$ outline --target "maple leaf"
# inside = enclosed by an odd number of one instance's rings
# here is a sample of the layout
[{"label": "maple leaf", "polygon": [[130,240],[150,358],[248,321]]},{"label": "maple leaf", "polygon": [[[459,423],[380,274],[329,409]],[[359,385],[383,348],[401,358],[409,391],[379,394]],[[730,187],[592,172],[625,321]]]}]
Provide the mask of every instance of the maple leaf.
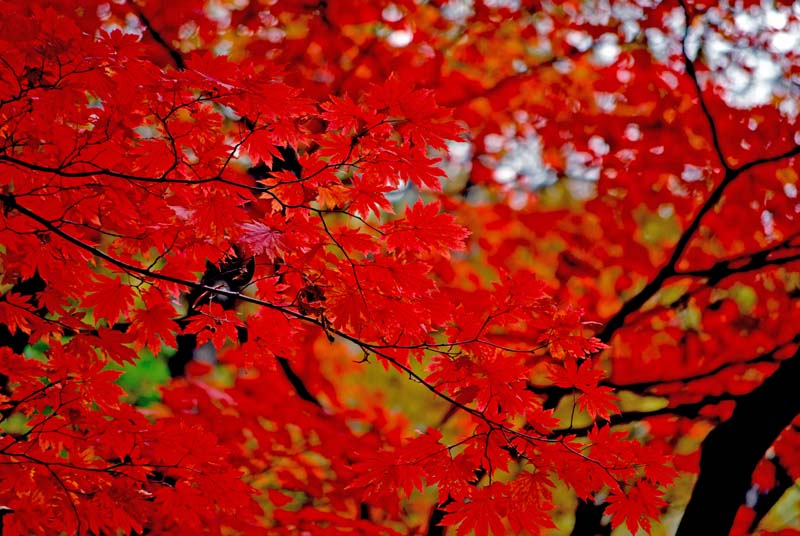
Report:
[{"label": "maple leaf", "polygon": [[442,455],[431,457],[426,465],[428,476],[427,481],[429,485],[436,485],[440,502],[451,496],[458,500],[468,496],[471,487],[469,483],[474,477],[474,468],[473,461],[469,455],[463,455],[452,456],[448,453],[443,452]]},{"label": "maple leaf", "polygon": [[424,486],[424,480],[425,474],[418,466],[402,459],[398,460],[396,454],[391,452],[384,452],[369,456],[364,456],[363,460],[353,466],[353,470],[359,475],[347,486],[352,489],[363,488],[366,497],[378,497],[388,494],[394,494],[400,489],[409,497],[414,489],[422,490]]},{"label": "maple leaf", "polygon": [[265,255],[268,259],[273,260],[278,256],[281,245],[281,233],[260,222],[249,222],[241,224],[241,228],[243,232],[239,237],[239,243],[246,249],[246,253],[253,255]]},{"label": "maple leaf", "polygon": [[458,139],[463,131],[452,119],[452,111],[441,108],[436,104],[433,91],[429,90],[416,90],[404,96],[400,103],[401,114],[407,121],[400,124],[398,130],[413,143],[442,150],[447,148],[446,141]]},{"label": "maple leaf", "polygon": [[95,286],[94,290],[88,292],[82,301],[82,305],[88,308],[92,308],[95,320],[106,319],[110,324],[114,324],[122,314],[128,311],[131,307],[137,294],[135,289],[128,285],[126,285],[118,278],[100,277]]},{"label": "maple leaf", "polygon": [[385,195],[395,189],[391,186],[386,184],[372,184],[362,178],[353,177],[353,187],[345,189],[343,199],[348,200],[347,205],[348,209],[357,215],[366,216],[372,213],[377,217],[380,217],[382,213],[392,214],[394,212],[391,204]]},{"label": "maple leaf", "polygon": [[380,249],[379,243],[371,236],[362,232],[358,229],[354,229],[346,227],[339,227],[332,230],[331,234],[338,244],[339,244],[347,251],[359,251],[365,253],[377,253]]},{"label": "maple leaf", "polygon": [[557,528],[549,512],[555,507],[551,490],[555,484],[541,471],[532,472],[522,471],[509,485],[510,504],[514,505],[509,510],[509,521],[516,530],[524,529],[533,534],[539,533],[542,529]]},{"label": "maple leaf", "polygon": [[322,104],[322,108],[326,111],[320,115],[329,122],[329,128],[333,130],[341,130],[344,135],[353,135],[363,125],[373,125],[379,123],[381,119],[380,115],[375,113],[375,109],[357,104],[348,96],[346,95],[338,99],[335,95],[330,97],[330,101]]},{"label": "maple leaf", "polygon": [[662,499],[663,494],[653,485],[643,480],[639,480],[625,493],[612,491],[606,499],[607,505],[606,510],[611,516],[611,524],[614,529],[624,522],[631,533],[635,534],[640,526],[648,533],[651,528],[650,520],[658,517],[660,510],[667,503]]},{"label": "maple leaf", "polygon": [[10,292],[4,295],[4,301],[0,302],[0,323],[5,324],[11,333],[17,330],[20,330],[26,333],[30,333],[34,325],[39,322],[37,318],[32,312],[32,307],[29,302],[29,298]]},{"label": "maple leaf", "polygon": [[387,146],[380,149],[380,166],[370,172],[375,175],[374,180],[381,178],[395,188],[401,186],[401,181],[408,180],[420,189],[428,189],[439,193],[442,189],[442,179],[445,174],[439,165],[440,159],[428,158],[417,149],[404,147],[395,147]]},{"label": "maple leaf", "polygon": [[384,227],[385,237],[389,250],[435,252],[448,256],[450,250],[462,250],[465,246],[465,241],[469,234],[464,228],[456,224],[454,216],[444,213],[440,213],[440,203],[431,203],[425,205],[420,201],[406,210],[404,219],[392,222]]},{"label": "maple leaf", "polygon": [[4,347],[0,347],[0,373],[16,380],[23,381],[27,378],[36,378],[44,376],[47,371],[44,365],[38,361],[26,358],[13,352],[8,348]]},{"label": "maple leaf", "polygon": [[605,386],[588,387],[583,387],[577,399],[577,403],[580,408],[588,412],[593,419],[599,417],[606,420],[610,419],[611,415],[621,413],[617,404],[619,400],[613,393],[612,388]]},{"label": "maple leaf", "polygon": [[563,387],[575,388],[581,391],[577,399],[578,406],[587,411],[592,418],[599,417],[608,420],[612,414],[620,413],[617,404],[618,400],[610,387],[597,385],[605,376],[603,371],[594,369],[591,361],[585,360],[579,366],[575,359],[568,359],[559,365],[554,364],[549,367],[551,377],[556,385]]},{"label": "maple leaf", "polygon": [[486,487],[473,489],[469,496],[460,501],[451,503],[443,508],[447,513],[444,517],[441,524],[447,526],[458,525],[457,535],[462,536],[474,531],[475,536],[487,536],[491,534],[505,534],[506,530],[502,521],[505,510],[508,505],[504,485],[500,483],[494,483]]},{"label": "maple leaf", "polygon": [[199,347],[208,342],[214,343],[215,348],[221,348],[228,339],[235,340],[238,338],[237,331],[237,327],[242,326],[242,322],[238,317],[236,311],[223,310],[222,306],[216,303],[211,303],[208,307],[203,310],[197,315],[192,317],[190,321],[184,330],[185,333],[193,333],[198,335],[197,340]]},{"label": "maple leaf", "polygon": [[118,408],[120,397],[125,393],[122,389],[116,382],[122,372],[115,370],[104,370],[105,365],[101,361],[90,366],[86,366],[81,370],[80,378],[77,382],[78,385],[77,390],[80,394],[84,402],[88,404],[95,404],[105,411]]},{"label": "maple leaf", "polygon": [[[456,534],[540,532],[570,505],[549,490],[557,479],[583,500],[609,495],[607,510],[617,530],[645,530],[664,508],[659,489],[675,480],[675,465],[699,481],[678,534],[746,531],[755,514],[735,515],[752,477],[763,488],[781,488],[763,457],[770,448],[793,477],[798,471],[795,395],[797,371],[797,131],[790,108],[796,57],[779,51],[784,29],[766,23],[777,13],[789,29],[800,23],[791,1],[743,3],[753,23],[742,29],[732,3],[656,3],[633,17],[642,34],[656,33],[673,46],[666,55],[645,38],[604,46],[632,17],[614,1],[599,19],[588,2],[474,3],[462,14],[433,2],[330,2],[316,10],[288,1],[232,8],[196,0],[174,0],[166,10],[150,2],[104,2],[78,10],[73,2],[0,2],[6,24],[0,26],[0,173],[0,420],[0,490],[5,530],[14,534],[391,534],[424,532],[418,521],[442,515]],[[757,49],[771,63],[775,82],[753,102],[720,73],[713,52],[695,58],[683,30],[707,26],[717,41],[745,51],[755,36],[772,46]],[[195,301],[197,283],[225,286],[201,267],[219,263],[233,246],[255,257],[247,296]],[[207,340],[222,365],[188,377],[165,378],[163,346],[174,346],[189,360]],[[618,412],[614,386],[664,398],[666,405],[650,416],[647,403],[623,416],[624,427],[594,425]],[[676,439],[711,418],[724,420],[694,453],[676,455]],[[554,416],[573,400],[594,422],[565,431]],[[125,399],[116,383],[119,362],[129,371]],[[254,499],[267,489],[268,517]],[[435,428],[415,434],[420,415]],[[193,302],[181,319],[178,301]]]},{"label": "maple leaf", "polygon": [[175,314],[174,308],[166,303],[160,303],[144,309],[138,309],[133,312],[133,320],[137,326],[135,346],[138,350],[145,346],[154,353],[158,353],[161,349],[163,343],[173,347],[176,345],[175,334],[179,329],[177,324],[172,318]]}]

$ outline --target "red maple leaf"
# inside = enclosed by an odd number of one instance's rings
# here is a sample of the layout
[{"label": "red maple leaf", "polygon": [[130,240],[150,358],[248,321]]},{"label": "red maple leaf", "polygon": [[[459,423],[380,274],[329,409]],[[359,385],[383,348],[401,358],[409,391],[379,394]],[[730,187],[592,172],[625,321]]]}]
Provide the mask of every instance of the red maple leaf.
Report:
[{"label": "red maple leaf", "polygon": [[119,278],[98,277],[92,291],[88,292],[82,302],[83,307],[92,308],[95,320],[104,319],[111,325],[117,322],[120,316],[128,311],[131,307],[137,294],[136,290],[132,287],[123,283]]},{"label": "red maple leaf", "polygon": [[447,512],[442,521],[442,525],[449,526],[458,525],[457,534],[461,536],[468,534],[473,531],[476,536],[487,536],[491,534],[505,534],[506,530],[502,520],[506,510],[510,505],[505,495],[505,485],[498,483],[494,483],[488,486],[471,490],[469,496],[460,501],[451,503],[444,508]]},{"label": "red maple leaf", "polygon": [[448,256],[451,250],[462,250],[465,246],[465,241],[469,234],[463,227],[455,223],[454,217],[445,213],[440,213],[440,203],[434,203],[424,204],[420,202],[406,209],[405,218],[390,223],[383,228],[389,250],[435,252]]},{"label": "red maple leaf", "polygon": [[614,529],[624,522],[631,533],[635,534],[640,526],[648,533],[651,527],[650,519],[656,519],[660,513],[660,509],[666,505],[662,493],[653,485],[643,480],[639,480],[625,493],[612,490],[606,500],[608,504],[606,510],[611,516],[611,524]]}]

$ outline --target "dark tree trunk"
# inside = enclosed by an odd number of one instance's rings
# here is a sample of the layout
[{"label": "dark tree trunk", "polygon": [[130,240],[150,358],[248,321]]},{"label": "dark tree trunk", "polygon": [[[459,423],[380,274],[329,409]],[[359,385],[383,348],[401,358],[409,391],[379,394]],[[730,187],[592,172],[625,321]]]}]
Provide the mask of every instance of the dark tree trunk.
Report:
[{"label": "dark tree trunk", "polygon": [[749,532],[755,532],[758,525],[764,517],[782,497],[794,484],[794,480],[778,459],[771,460],[775,466],[776,478],[776,483],[773,489],[759,497],[754,509],[756,515],[750,525]]},{"label": "dark tree trunk", "polygon": [[754,391],[738,400],[732,417],[715,428],[703,442],[699,477],[677,532],[677,536],[703,536],[728,535],[733,524],[737,510],[744,502],[756,465],[784,428],[788,426],[800,411],[800,397],[797,390],[800,377],[800,351],[791,358],[781,363],[777,371]]},{"label": "dark tree trunk", "polygon": [[592,501],[589,502],[580,500],[575,512],[575,523],[570,536],[608,536],[611,532],[610,524],[602,525],[602,518],[604,514],[604,504],[597,505]]}]

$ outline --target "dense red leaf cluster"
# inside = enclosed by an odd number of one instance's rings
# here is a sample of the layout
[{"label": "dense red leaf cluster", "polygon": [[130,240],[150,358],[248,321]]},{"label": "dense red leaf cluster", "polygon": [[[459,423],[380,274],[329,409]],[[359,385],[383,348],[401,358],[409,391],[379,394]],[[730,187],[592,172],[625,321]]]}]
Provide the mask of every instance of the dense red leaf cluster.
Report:
[{"label": "dense red leaf cluster", "polygon": [[[575,534],[625,525],[632,533],[686,510],[680,533],[703,534],[709,500],[722,502],[717,530],[754,531],[799,475],[797,412],[800,228],[797,220],[799,56],[783,44],[800,30],[800,15],[790,2],[744,6],[741,13],[711,2],[370,2],[98,1],[45,0],[29,3],[1,1],[0,46],[0,503],[5,534],[443,534],[538,534],[560,526],[566,495]],[[172,378],[157,390],[156,401],[124,391],[122,374],[167,359]],[[762,64],[774,72],[766,90],[748,94],[736,81]],[[698,479],[690,502],[686,491],[679,476]],[[405,398],[399,405],[387,400],[393,388]]]}]

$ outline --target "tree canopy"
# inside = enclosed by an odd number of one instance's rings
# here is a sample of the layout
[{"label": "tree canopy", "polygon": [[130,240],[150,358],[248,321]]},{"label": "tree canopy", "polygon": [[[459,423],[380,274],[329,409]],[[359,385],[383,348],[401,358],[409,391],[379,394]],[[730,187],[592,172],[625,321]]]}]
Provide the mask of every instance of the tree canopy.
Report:
[{"label": "tree canopy", "polygon": [[800,10],[794,2],[438,0],[220,0],[0,1],[0,520],[5,534],[476,534],[770,534],[800,534],[800,418],[800,215],[797,192],[800,145]]}]

